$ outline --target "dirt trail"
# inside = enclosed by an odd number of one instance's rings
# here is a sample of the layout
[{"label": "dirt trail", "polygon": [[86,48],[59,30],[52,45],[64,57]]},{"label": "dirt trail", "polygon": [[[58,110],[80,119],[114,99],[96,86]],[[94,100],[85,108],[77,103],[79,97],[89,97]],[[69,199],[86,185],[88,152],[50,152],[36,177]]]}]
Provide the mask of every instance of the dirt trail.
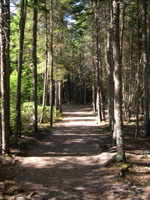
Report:
[{"label": "dirt trail", "polygon": [[136,194],[136,192],[122,188],[128,187],[128,183],[124,183],[121,179],[116,176],[116,170],[111,167],[105,167],[101,166],[97,157],[101,152],[102,149],[99,146],[99,141],[103,144],[105,140],[105,134],[99,130],[99,128],[96,123],[96,119],[90,108],[78,106],[74,107],[69,106],[65,108],[64,117],[61,122],[56,124],[52,134],[50,134],[28,153],[28,156],[20,158],[17,165],[19,172],[14,181],[21,187],[24,192],[23,194],[27,199],[56,200],[100,200],[106,199],[110,200],[129,199],[142,199],[141,193]]}]

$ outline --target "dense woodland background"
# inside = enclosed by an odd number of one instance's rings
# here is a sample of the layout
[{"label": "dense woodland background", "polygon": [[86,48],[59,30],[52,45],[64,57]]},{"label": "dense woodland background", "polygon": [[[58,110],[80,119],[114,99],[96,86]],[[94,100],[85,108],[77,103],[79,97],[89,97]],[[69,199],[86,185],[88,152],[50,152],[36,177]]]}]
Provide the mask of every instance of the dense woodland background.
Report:
[{"label": "dense woodland background", "polygon": [[149,81],[150,27],[150,5],[148,0],[107,0],[103,1],[97,0],[92,1],[88,0],[22,0],[18,1],[2,0],[0,3],[0,27],[1,77],[1,150],[2,154],[9,153],[10,147],[10,137],[15,137],[14,141],[16,145],[21,137],[21,132],[28,125],[32,125],[35,133],[38,129],[39,124],[44,123],[49,123],[51,127],[56,119],[61,116],[62,108],[62,103],[89,104],[93,105],[93,111],[98,113],[98,121],[99,125],[109,118],[110,129],[114,142],[117,146],[117,157],[118,161],[125,160],[125,155],[123,127],[123,121],[128,121],[135,120],[136,131],[134,132],[136,141],[143,130],[146,137],[150,135],[149,110]]}]

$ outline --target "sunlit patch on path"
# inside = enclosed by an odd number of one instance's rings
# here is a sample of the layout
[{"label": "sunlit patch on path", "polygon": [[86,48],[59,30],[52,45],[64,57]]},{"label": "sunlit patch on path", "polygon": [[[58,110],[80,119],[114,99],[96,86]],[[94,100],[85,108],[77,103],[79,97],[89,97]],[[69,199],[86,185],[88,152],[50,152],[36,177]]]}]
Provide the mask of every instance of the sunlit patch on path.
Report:
[{"label": "sunlit patch on path", "polygon": [[[19,172],[15,179],[17,184],[25,191],[24,194],[28,199],[63,200],[96,200],[107,199],[113,200],[117,199],[117,188],[122,187],[122,183],[115,178],[114,174],[114,170],[106,166],[107,161],[111,160],[115,154],[103,152],[99,146],[99,142],[104,143],[105,135],[97,125],[95,116],[90,108],[77,106],[75,107],[65,107],[63,120],[55,125],[52,135],[50,134],[28,153],[27,157],[20,158],[18,166]],[[34,194],[32,199],[30,194]]]}]

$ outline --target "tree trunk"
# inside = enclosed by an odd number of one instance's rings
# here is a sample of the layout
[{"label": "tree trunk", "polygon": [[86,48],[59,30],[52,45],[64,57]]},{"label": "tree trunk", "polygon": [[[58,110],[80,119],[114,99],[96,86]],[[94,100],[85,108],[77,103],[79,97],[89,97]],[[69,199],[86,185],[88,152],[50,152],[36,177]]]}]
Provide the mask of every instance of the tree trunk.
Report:
[{"label": "tree trunk", "polygon": [[146,136],[150,135],[149,130],[149,95],[148,78],[148,73],[149,65],[148,54],[147,37],[147,5],[146,0],[143,0],[142,3],[143,7],[142,8],[142,16],[143,18],[142,23],[143,21],[142,26],[142,33],[143,49],[143,54],[144,70],[144,128],[145,134]]},{"label": "tree trunk", "polygon": [[[47,99],[48,87],[48,79],[47,81],[48,75],[48,29],[47,31],[48,27],[47,14],[47,12],[45,12],[45,68],[44,79],[43,94],[42,109],[42,113],[40,119],[40,123],[42,123],[43,119],[44,112]],[[45,9],[47,8],[46,3],[45,1]]]},{"label": "tree trunk", "polygon": [[[112,5],[111,0],[110,0],[109,4],[110,8],[110,24],[109,31],[107,39],[107,56],[108,72],[108,90],[109,106],[109,124],[111,133],[113,133],[114,127],[114,86],[113,75],[114,71],[113,60],[113,56],[112,39],[112,15],[113,17],[112,12],[113,12],[112,8]],[[112,138],[114,139],[115,142],[116,140],[116,138]]]},{"label": "tree trunk", "polygon": [[62,82],[63,81],[59,80],[58,85],[58,102],[59,108],[59,112],[62,113]]},{"label": "tree trunk", "polygon": [[96,14],[95,18],[96,38],[96,71],[97,87],[97,103],[98,117],[98,121],[99,125],[102,120],[101,107],[101,106],[100,85],[100,64],[99,55],[100,57],[99,52],[99,23],[97,13],[97,8],[98,4],[97,0],[96,1]]},{"label": "tree trunk", "polygon": [[2,128],[2,137],[1,135],[2,143],[2,154],[9,153],[9,145],[10,125],[10,80],[10,55],[9,51],[10,47],[9,45],[10,41],[10,1],[8,0],[4,1],[0,1],[0,36],[1,42],[0,40],[1,48],[1,101],[1,108]]},{"label": "tree trunk", "polygon": [[23,52],[24,36],[25,25],[26,17],[27,1],[22,0],[21,2],[20,17],[20,26],[19,24],[20,29],[19,36],[19,47],[18,64],[18,72],[17,89],[17,94],[16,111],[16,122],[15,127],[16,125],[15,136],[15,142],[17,145],[18,141],[18,136],[21,137],[21,123],[22,125],[21,118],[21,82],[22,66]]},{"label": "tree trunk", "polygon": [[95,75],[93,72],[92,79],[92,103],[93,111],[95,114],[96,110],[96,101],[95,88]]},{"label": "tree trunk", "polygon": [[86,78],[85,76],[84,85],[84,106],[86,104],[86,100],[87,92],[87,87],[86,82]]},{"label": "tree trunk", "polygon": [[50,0],[50,49],[51,59],[51,63],[50,78],[50,108],[51,106],[50,115],[50,127],[53,127],[53,81],[54,83],[53,78],[53,0]]},{"label": "tree trunk", "polygon": [[[92,104],[94,114],[96,111],[96,89],[95,84],[96,86],[96,80],[95,82],[96,78],[96,71],[95,60],[94,56],[95,58],[95,46],[94,44],[95,40],[94,36],[94,32],[95,28],[93,23],[92,30]],[[93,12],[94,14],[94,10],[93,8]]]},{"label": "tree trunk", "polygon": [[123,47],[124,32],[124,30],[125,26],[124,28],[125,22],[124,24],[125,18],[125,11],[126,5],[124,1],[122,4],[121,20],[121,26],[120,41],[120,51],[121,61],[122,61]]},{"label": "tree trunk", "polygon": [[130,69],[129,80],[127,80],[131,82],[130,83],[128,87],[129,87],[128,101],[127,104],[127,118],[128,122],[130,122],[131,114],[131,109],[133,92],[132,90],[133,86],[133,79],[132,81],[133,77],[133,28],[132,30],[133,24],[133,10],[131,9],[130,24],[131,24],[130,27],[131,25],[130,30],[130,54],[129,63]]},{"label": "tree trunk", "polygon": [[104,121],[105,121],[105,98],[103,90],[103,81],[102,83],[103,71],[102,59],[101,48],[101,43],[99,40],[99,66],[100,70],[99,68],[100,83],[100,100],[101,114],[101,120]]},{"label": "tree trunk", "polygon": [[58,89],[59,85],[58,87],[58,81],[55,81],[55,107],[57,111],[59,108],[59,95],[58,97],[59,93],[58,94],[59,91],[59,87]]},{"label": "tree trunk", "polygon": [[140,27],[140,23],[139,8],[139,0],[137,0],[137,19],[138,17],[137,22],[137,40],[138,52],[137,67],[137,87],[136,102],[136,127],[135,136],[135,140],[137,140],[139,133],[139,109],[140,99],[139,101],[140,95],[140,53],[141,55],[140,50],[140,33],[139,31]]},{"label": "tree trunk", "polygon": [[34,132],[36,132],[38,128],[37,119],[37,53],[36,55],[37,47],[37,6],[38,0],[34,0],[34,5],[33,22],[33,48],[32,53],[33,69],[33,124]]},{"label": "tree trunk", "polygon": [[[109,32],[107,44],[108,45],[107,50],[107,55],[108,71],[108,84],[109,106],[109,124],[111,133],[113,133],[114,127],[114,88],[113,73],[114,69],[112,57],[113,50],[112,47],[112,30],[109,30]],[[115,141],[115,138],[114,139]]]},{"label": "tree trunk", "polygon": [[119,0],[113,0],[113,51],[114,69],[114,131],[116,136],[117,152],[117,160],[118,162],[123,161],[125,160],[125,156],[124,139],[122,127],[122,97],[121,70],[120,52],[120,48],[119,29]]}]

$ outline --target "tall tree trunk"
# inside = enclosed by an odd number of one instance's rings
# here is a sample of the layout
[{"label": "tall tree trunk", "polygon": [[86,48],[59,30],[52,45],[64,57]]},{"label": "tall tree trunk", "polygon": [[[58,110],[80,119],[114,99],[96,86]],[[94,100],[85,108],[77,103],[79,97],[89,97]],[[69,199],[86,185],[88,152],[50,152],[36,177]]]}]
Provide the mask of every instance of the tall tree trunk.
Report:
[{"label": "tall tree trunk", "polygon": [[55,81],[55,107],[57,111],[59,108],[59,96],[58,98],[59,92],[58,94],[59,90],[58,85],[58,81]]},{"label": "tall tree trunk", "polygon": [[130,122],[131,114],[131,108],[133,92],[132,93],[133,83],[132,85],[133,79],[132,81],[133,77],[133,28],[132,30],[133,24],[133,10],[131,9],[130,24],[131,28],[130,26],[130,56],[129,61],[130,69],[129,73],[130,71],[129,77],[130,83],[128,87],[129,87],[128,101],[127,104],[128,104],[127,107],[127,118],[128,122]]},{"label": "tall tree trunk", "polygon": [[80,73],[79,78],[80,83],[79,86],[79,104],[82,104],[83,102],[83,71],[82,66],[83,68],[82,63],[82,52],[81,54],[82,50],[80,46],[80,52],[79,67],[79,75]]},{"label": "tall tree trunk", "polygon": [[84,81],[84,95],[83,99],[84,97],[84,102],[83,102],[85,106],[86,102],[87,91],[86,78],[85,76]]},{"label": "tall tree trunk", "polygon": [[50,108],[51,106],[50,115],[50,126],[53,127],[53,81],[54,83],[53,78],[53,0],[50,0],[50,49],[51,59],[51,63],[50,78]]},{"label": "tall tree trunk", "polygon": [[93,111],[95,114],[96,110],[96,101],[95,88],[95,74],[93,71],[92,78],[92,103]]},{"label": "tall tree trunk", "polygon": [[144,128],[145,134],[146,136],[150,135],[149,130],[149,95],[148,78],[149,62],[148,57],[148,53],[147,36],[147,2],[148,1],[144,0],[142,2],[143,7],[142,8],[142,14],[143,18],[142,23],[143,21],[142,26],[142,33],[143,49],[143,54],[144,70]]},{"label": "tall tree trunk", "polygon": [[[1,68],[2,54],[1,52],[2,48],[2,43],[1,45],[2,39],[2,33],[1,35],[2,26],[0,25],[0,71],[1,73]],[[2,142],[2,125],[1,112],[0,113],[0,154],[1,152],[2,148],[1,150]],[[0,6],[0,24],[3,24],[2,23],[2,19],[1,10],[2,12],[1,7],[1,3]],[[1,74],[0,76],[0,98],[1,96]]]},{"label": "tall tree trunk", "polygon": [[[121,9],[120,14],[121,15],[120,20],[121,18],[120,23],[120,55],[121,67],[123,63],[121,62],[123,62],[122,58],[123,58],[124,42],[124,37],[125,21],[125,14],[126,4],[123,0],[123,2],[121,2],[121,7],[120,5]],[[127,102],[126,97],[127,99],[126,88],[127,83],[126,78],[126,73],[125,76],[125,81],[123,81],[123,106],[125,111],[124,114],[126,120],[127,117]],[[125,64],[125,69],[124,69],[126,72],[126,66]]]},{"label": "tall tree trunk", "polygon": [[[149,55],[150,53],[150,14],[149,12],[148,25],[149,33],[148,38],[149,42],[148,46],[149,44],[148,52],[149,50]],[[150,57],[149,59],[149,66],[150,64]],[[150,10],[150,5],[149,8]]]},{"label": "tall tree trunk", "polygon": [[101,43],[99,40],[99,69],[100,83],[100,100],[101,114],[102,121],[105,121],[105,98],[103,90],[103,81],[102,83],[103,71],[102,58],[101,47]]},{"label": "tall tree trunk", "polygon": [[125,25],[124,21],[125,23],[125,11],[126,5],[124,1],[122,4],[121,20],[121,26],[120,41],[120,49],[121,63],[122,61],[123,47],[124,32]]},{"label": "tall tree trunk", "polygon": [[122,125],[122,97],[121,70],[120,52],[119,25],[119,0],[113,0],[113,51],[114,69],[114,131],[116,136],[117,152],[117,161],[123,161],[125,160],[125,156],[124,139]]},{"label": "tall tree trunk", "polygon": [[62,82],[60,79],[58,82],[58,100],[59,104],[58,102],[59,108],[59,112],[62,113]]},{"label": "tall tree trunk", "polygon": [[[96,80],[95,82],[96,78],[96,73],[95,58],[95,47],[94,42],[95,44],[94,32],[95,28],[93,23],[92,30],[92,104],[94,114],[96,111],[96,89],[95,84],[96,86]],[[93,8],[93,12],[94,14],[94,10]]]},{"label": "tall tree trunk", "polygon": [[108,72],[108,90],[109,106],[109,125],[111,133],[113,133],[114,125],[114,90],[113,75],[113,71],[112,54],[112,32],[110,29],[109,32],[107,39],[107,56]]},{"label": "tall tree trunk", "polygon": [[21,0],[20,18],[20,23],[19,28],[20,26],[19,39],[19,47],[18,64],[18,72],[17,89],[17,94],[16,111],[16,122],[15,127],[16,125],[15,136],[15,142],[17,145],[18,141],[18,136],[21,137],[21,123],[22,125],[21,118],[21,82],[22,66],[23,52],[24,36],[25,25],[26,17],[27,1],[28,0]]},{"label": "tall tree trunk", "polygon": [[138,17],[137,22],[137,40],[138,52],[137,67],[137,87],[136,102],[136,127],[135,136],[135,140],[137,140],[139,133],[139,109],[140,99],[139,101],[140,95],[140,34],[139,32],[140,26],[139,22],[140,24],[139,11],[139,0],[137,0],[137,19]]},{"label": "tall tree trunk", "polygon": [[75,54],[74,49],[74,44],[72,47],[72,57],[73,63],[72,72],[73,78],[72,76],[73,86],[73,92],[72,90],[73,94],[72,92],[73,100],[74,104],[76,101],[76,90],[75,77],[75,68],[74,55]]},{"label": "tall tree trunk", "polygon": [[[45,12],[45,68],[44,79],[43,94],[42,109],[42,113],[40,119],[40,123],[42,123],[43,119],[44,112],[47,99],[48,87],[48,79],[47,81],[48,77],[48,23],[47,16],[47,12]],[[46,2],[45,3],[45,9],[47,9]]]},{"label": "tall tree trunk", "polygon": [[[108,36],[107,41],[107,56],[108,72],[108,91],[109,95],[108,93],[109,99],[109,124],[111,133],[113,133],[114,127],[114,84],[113,77],[114,69],[113,60],[113,56],[112,39],[112,16],[113,18],[112,12],[113,12],[112,8],[112,4],[111,0],[109,1],[110,11],[110,24]],[[115,142],[116,140],[116,138],[112,138],[114,139]]]},{"label": "tall tree trunk", "polygon": [[[96,90],[95,83],[96,85],[95,81],[96,77],[95,72],[96,68],[95,70],[95,62],[94,55],[92,55],[92,68],[93,66],[92,75],[92,104],[94,114],[96,111]],[[93,46],[93,53],[94,51],[94,44]]]},{"label": "tall tree trunk", "polygon": [[33,69],[33,127],[35,132],[36,132],[38,128],[37,119],[37,51],[36,53],[37,49],[37,8],[38,0],[34,0],[34,4],[33,19],[33,48],[32,53]]},{"label": "tall tree trunk", "polygon": [[5,1],[1,0],[0,3],[0,36],[1,42],[0,40],[1,48],[1,101],[2,99],[1,106],[2,128],[2,138],[1,136],[2,142],[2,154],[9,153],[9,145],[10,125],[10,55],[9,51],[10,47],[9,45],[10,41],[10,1],[8,0]]},{"label": "tall tree trunk", "polygon": [[96,38],[96,75],[97,79],[96,77],[97,81],[97,103],[98,117],[98,121],[99,125],[102,120],[101,107],[101,106],[100,85],[100,64],[99,55],[100,57],[99,52],[99,23],[97,13],[98,15],[97,9],[98,11],[98,0],[96,0],[96,14],[95,18]]}]

